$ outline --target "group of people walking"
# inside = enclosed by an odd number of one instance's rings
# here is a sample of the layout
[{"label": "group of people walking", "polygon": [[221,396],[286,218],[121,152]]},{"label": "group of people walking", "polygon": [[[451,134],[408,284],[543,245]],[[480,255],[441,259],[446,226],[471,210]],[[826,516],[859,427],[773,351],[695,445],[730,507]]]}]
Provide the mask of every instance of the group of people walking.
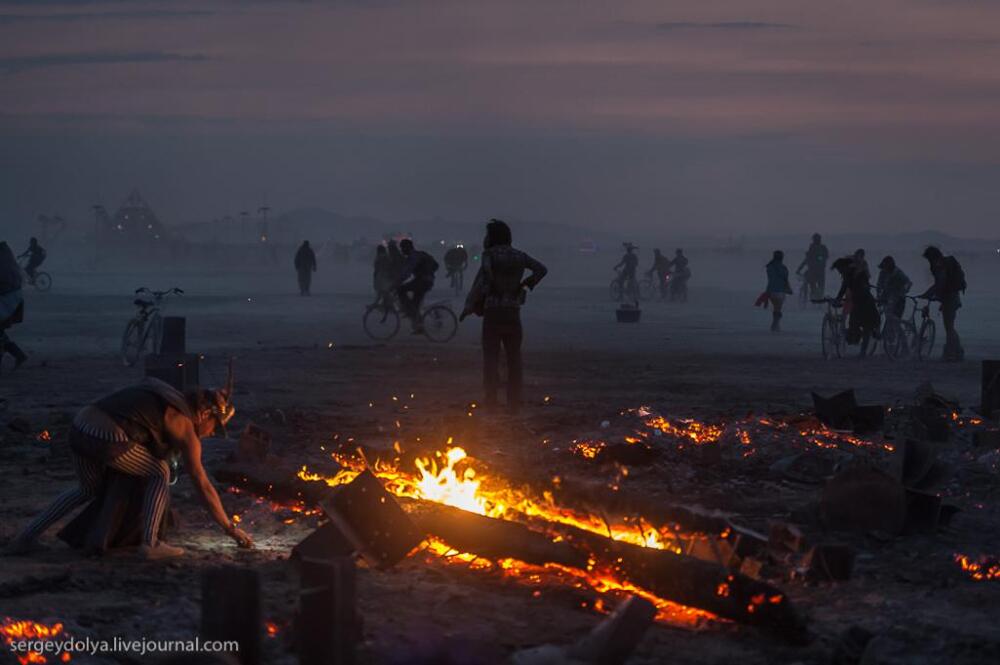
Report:
[{"label": "group of people walking", "polygon": [[[842,306],[848,318],[846,341],[852,345],[859,345],[862,358],[868,354],[871,341],[881,338],[882,316],[900,319],[904,316],[907,298],[913,283],[891,255],[885,256],[878,265],[879,272],[874,286],[865,251],[859,248],[853,255],[840,257],[833,261],[831,269],[839,274],[842,283],[834,299],[836,306]],[[958,309],[962,306],[961,297],[967,287],[964,271],[955,256],[945,256],[939,248],[929,245],[922,254],[933,276],[933,283],[918,297],[939,302],[946,337],[943,354],[944,361],[961,361],[964,357],[964,350],[955,326]],[[771,331],[779,332],[786,297],[793,293],[782,251],[776,250],[766,267],[767,285],[757,304],[772,307]],[[824,299],[826,265],[830,255],[819,234],[815,234],[796,273],[805,271],[802,289],[807,289],[812,300]]]}]

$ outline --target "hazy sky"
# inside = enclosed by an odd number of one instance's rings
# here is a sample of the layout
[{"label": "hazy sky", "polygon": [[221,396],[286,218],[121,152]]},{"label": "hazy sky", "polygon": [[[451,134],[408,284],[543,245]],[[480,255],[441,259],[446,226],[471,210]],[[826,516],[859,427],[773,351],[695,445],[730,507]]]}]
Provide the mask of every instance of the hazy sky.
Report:
[{"label": "hazy sky", "polygon": [[330,2],[65,2],[0,1],[0,223],[6,229],[51,212],[82,221],[95,201],[114,207],[136,185],[169,223],[206,219],[258,206],[265,198],[277,211],[307,205],[401,220],[437,215],[475,221],[498,215],[646,232],[885,231],[937,228],[959,235],[995,235],[1000,209],[1000,3],[992,0],[684,0],[346,0]]}]

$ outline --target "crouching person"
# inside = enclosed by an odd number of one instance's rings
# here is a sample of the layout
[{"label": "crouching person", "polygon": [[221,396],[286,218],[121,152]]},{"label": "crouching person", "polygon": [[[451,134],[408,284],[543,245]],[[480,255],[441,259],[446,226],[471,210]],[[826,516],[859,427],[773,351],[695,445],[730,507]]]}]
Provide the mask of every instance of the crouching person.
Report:
[{"label": "crouching person", "polygon": [[82,409],[75,417],[69,436],[71,453],[80,486],[66,491],[24,529],[7,548],[9,554],[27,553],[43,532],[68,513],[97,497],[109,470],[146,479],[142,507],[142,541],[139,552],[149,560],[183,556],[183,549],[157,541],[160,524],[169,500],[170,461],[182,458],[198,494],[217,524],[241,547],[253,547],[252,539],[229,519],[201,461],[201,439],[212,435],[217,427],[224,427],[235,411],[231,403],[232,383],[231,379],[224,390],[195,389],[183,394],[164,382],[150,379],[111,394]]}]

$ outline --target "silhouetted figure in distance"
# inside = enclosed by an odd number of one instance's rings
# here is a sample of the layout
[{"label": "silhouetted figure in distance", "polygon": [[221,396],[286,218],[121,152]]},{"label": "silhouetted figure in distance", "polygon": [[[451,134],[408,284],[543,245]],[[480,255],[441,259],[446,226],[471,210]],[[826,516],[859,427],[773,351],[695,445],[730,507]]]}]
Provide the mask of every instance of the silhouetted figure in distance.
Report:
[{"label": "silhouetted figure in distance", "polygon": [[312,278],[312,273],[316,271],[317,265],[315,254],[310,246],[308,239],[302,243],[295,256],[294,264],[297,274],[300,291],[300,295],[307,296],[311,294],[310,290]]}]

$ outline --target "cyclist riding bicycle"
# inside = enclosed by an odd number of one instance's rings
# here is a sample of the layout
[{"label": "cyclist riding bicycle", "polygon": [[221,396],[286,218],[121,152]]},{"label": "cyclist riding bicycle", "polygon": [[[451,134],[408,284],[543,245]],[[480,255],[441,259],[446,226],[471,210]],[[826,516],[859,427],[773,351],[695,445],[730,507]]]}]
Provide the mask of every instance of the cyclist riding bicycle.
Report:
[{"label": "cyclist riding bicycle", "polygon": [[18,256],[19,259],[28,257],[28,261],[24,268],[29,280],[34,281],[37,270],[45,260],[47,255],[46,250],[40,245],[35,237],[30,237],[29,246],[25,252]]},{"label": "cyclist riding bicycle", "polygon": [[411,239],[407,238],[400,241],[400,250],[405,260],[402,273],[398,281],[397,291],[404,315],[410,318],[413,329],[413,334],[423,334],[422,324],[420,320],[420,309],[425,295],[434,287],[435,275],[439,267],[436,260],[428,253],[415,248]]},{"label": "cyclist riding bicycle", "polygon": [[444,261],[446,269],[446,275],[459,291],[463,288],[463,283],[464,271],[467,267],[468,263],[468,253],[463,244],[457,244],[445,253],[444,257]]},{"label": "cyclist riding bicycle", "polygon": [[614,270],[620,270],[618,280],[622,287],[622,292],[628,294],[638,294],[638,284],[636,278],[636,273],[639,261],[635,251],[637,248],[631,243],[626,242],[622,244],[626,251],[620,262],[614,266]]}]

